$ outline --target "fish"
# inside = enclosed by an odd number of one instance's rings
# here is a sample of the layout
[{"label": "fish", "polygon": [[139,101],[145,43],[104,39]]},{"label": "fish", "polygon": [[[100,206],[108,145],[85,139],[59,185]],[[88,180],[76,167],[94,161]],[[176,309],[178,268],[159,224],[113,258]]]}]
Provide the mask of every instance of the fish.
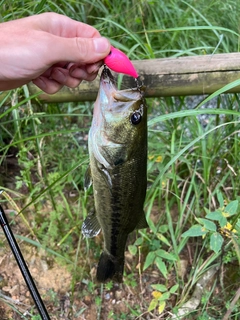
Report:
[{"label": "fish", "polygon": [[148,227],[143,208],[146,194],[147,182],[147,109],[143,86],[124,90],[118,90],[115,85],[113,77],[109,69],[105,66],[101,74],[98,95],[94,106],[93,117],[88,139],[88,144],[90,163],[85,176],[84,188],[88,188],[92,185],[95,206],[95,210],[87,216],[82,225],[82,232],[85,237],[94,237],[102,230],[104,243],[104,247],[97,266],[96,278],[98,282],[104,283],[111,280],[121,283],[123,279],[125,250],[128,236],[132,231]]}]

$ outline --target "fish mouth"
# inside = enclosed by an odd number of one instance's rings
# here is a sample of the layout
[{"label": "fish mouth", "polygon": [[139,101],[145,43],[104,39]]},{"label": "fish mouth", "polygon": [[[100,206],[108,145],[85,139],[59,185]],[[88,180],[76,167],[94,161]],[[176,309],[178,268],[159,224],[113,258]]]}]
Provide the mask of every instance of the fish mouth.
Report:
[{"label": "fish mouth", "polygon": [[104,92],[105,96],[109,100],[113,99],[115,101],[124,102],[137,101],[142,99],[143,98],[143,94],[144,88],[143,86],[138,86],[138,84],[136,88],[127,89],[123,90],[118,90],[116,86],[115,85],[115,81],[113,76],[110,70],[109,70],[105,65],[100,78],[100,91]]},{"label": "fish mouth", "polygon": [[109,69],[105,66],[104,67],[104,68],[102,72],[100,81],[108,82],[112,82],[110,83],[114,84],[114,79],[112,74]]},{"label": "fish mouth", "polygon": [[110,70],[109,70],[105,65],[101,75],[100,80],[100,90],[102,89],[105,93],[108,96],[113,94],[113,92],[117,91],[117,87],[116,89],[114,78]]}]

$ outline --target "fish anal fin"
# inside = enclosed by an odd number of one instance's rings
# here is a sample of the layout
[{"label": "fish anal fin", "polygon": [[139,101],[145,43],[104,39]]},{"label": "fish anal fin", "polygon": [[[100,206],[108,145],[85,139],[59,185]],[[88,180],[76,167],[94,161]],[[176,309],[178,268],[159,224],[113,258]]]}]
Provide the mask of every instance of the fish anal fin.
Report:
[{"label": "fish anal fin", "polygon": [[139,220],[137,225],[136,225],[135,229],[141,229],[148,228],[149,226],[146,219],[145,213],[143,210],[142,213],[140,220]]},{"label": "fish anal fin", "polygon": [[85,173],[84,180],[84,188],[85,192],[92,184],[92,180],[91,171],[90,165],[89,165]]},{"label": "fish anal fin", "polygon": [[101,228],[96,215],[95,213],[90,213],[86,218],[83,223],[82,226],[82,232],[85,237],[90,238],[97,236],[101,230]]}]

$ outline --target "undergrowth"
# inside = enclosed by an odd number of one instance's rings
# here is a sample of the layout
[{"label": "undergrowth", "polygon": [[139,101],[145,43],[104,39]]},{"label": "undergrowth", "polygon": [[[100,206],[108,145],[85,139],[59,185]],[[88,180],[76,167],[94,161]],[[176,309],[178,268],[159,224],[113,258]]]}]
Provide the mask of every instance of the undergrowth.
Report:
[{"label": "undergrowth", "polygon": [[[231,307],[231,319],[238,319],[240,314],[239,301],[231,305],[239,289],[240,240],[239,181],[239,132],[240,100],[238,94],[224,94],[227,87],[209,97],[194,98],[182,97],[172,97],[148,100],[149,109],[148,188],[145,204],[145,209],[150,228],[131,235],[127,248],[132,268],[126,267],[123,289],[132,294],[138,287],[138,293],[147,296],[145,300],[137,294],[133,304],[126,298],[124,303],[125,309],[116,312],[106,306],[105,296],[115,290],[114,284],[97,285],[91,271],[100,255],[102,244],[101,239],[83,239],[81,233],[82,221],[93,206],[92,194],[84,192],[83,181],[88,162],[87,137],[91,121],[92,103],[42,103],[38,98],[29,96],[28,87],[25,86],[0,97],[0,188],[6,190],[0,201],[6,207],[12,210],[11,223],[20,223],[23,227],[19,239],[45,251],[49,257],[66,266],[72,272],[72,286],[69,290],[74,297],[80,285],[82,289],[76,296],[80,299],[92,294],[98,320],[103,313],[109,319],[170,319],[189,300],[196,285],[207,271],[216,268],[217,274],[208,288],[204,290],[195,309],[189,310],[188,319],[221,319]],[[74,1],[16,1],[0,0],[0,20],[5,21],[43,12],[54,11],[93,25],[117,47],[128,53],[131,59],[142,59],[235,52],[239,51],[239,1],[180,1],[172,0],[165,2],[153,1]],[[7,245],[1,232],[0,233],[1,247]],[[78,314],[84,314],[85,310],[80,310]]]}]

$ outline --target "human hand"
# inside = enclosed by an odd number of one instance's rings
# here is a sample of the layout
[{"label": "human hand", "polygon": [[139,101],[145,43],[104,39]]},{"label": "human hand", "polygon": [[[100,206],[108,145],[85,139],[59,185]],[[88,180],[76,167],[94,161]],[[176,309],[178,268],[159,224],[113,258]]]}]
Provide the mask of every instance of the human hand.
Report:
[{"label": "human hand", "polygon": [[65,85],[73,88],[79,85],[82,80],[92,81],[96,77],[103,60],[110,51],[110,42],[105,38],[101,37],[100,33],[94,28],[86,24],[71,19],[65,16],[50,12],[2,23],[0,25],[0,37],[1,41],[0,52],[0,90],[7,90],[19,87],[31,81],[41,89],[47,93],[52,94],[58,91]]}]

